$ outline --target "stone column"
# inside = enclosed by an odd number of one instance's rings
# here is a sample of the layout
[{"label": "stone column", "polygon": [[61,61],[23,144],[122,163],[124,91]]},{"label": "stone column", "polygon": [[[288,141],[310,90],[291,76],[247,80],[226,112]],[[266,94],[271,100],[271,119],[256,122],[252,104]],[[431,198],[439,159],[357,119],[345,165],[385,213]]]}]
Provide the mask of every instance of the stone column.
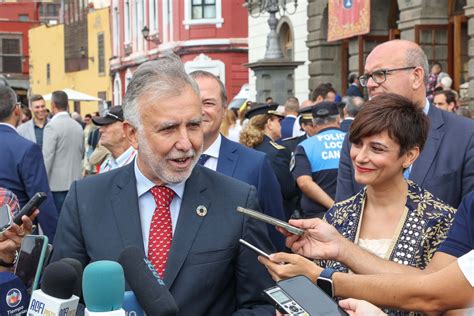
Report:
[{"label": "stone column", "polygon": [[340,44],[338,41],[329,43],[327,41],[327,26],[328,22],[327,9],[328,0],[308,0],[308,41],[307,39],[309,66],[309,90],[311,91],[320,84],[330,82],[337,91],[341,91],[341,59]]},{"label": "stone column", "polygon": [[415,41],[415,25],[430,24],[448,24],[448,0],[439,0],[435,1],[429,0],[398,0],[398,4],[400,12],[400,19],[398,23],[398,26],[401,31],[401,39]]}]

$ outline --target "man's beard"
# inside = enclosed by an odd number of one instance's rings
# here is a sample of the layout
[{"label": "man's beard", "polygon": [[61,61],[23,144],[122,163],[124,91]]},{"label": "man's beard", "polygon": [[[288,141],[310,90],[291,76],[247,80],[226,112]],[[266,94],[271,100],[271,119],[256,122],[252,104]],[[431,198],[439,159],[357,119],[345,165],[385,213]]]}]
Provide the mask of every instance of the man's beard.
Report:
[{"label": "man's beard", "polygon": [[[186,152],[179,151],[173,148],[165,157],[157,159],[157,155],[151,149],[144,135],[141,135],[141,132],[138,132],[139,153],[142,157],[142,159],[149,167],[154,176],[165,183],[179,183],[188,179],[191,174],[193,169],[197,163],[202,151],[202,145],[198,153],[193,148]],[[184,159],[187,158],[193,158],[189,166],[186,170],[172,170],[168,164],[167,160],[172,159]]]}]

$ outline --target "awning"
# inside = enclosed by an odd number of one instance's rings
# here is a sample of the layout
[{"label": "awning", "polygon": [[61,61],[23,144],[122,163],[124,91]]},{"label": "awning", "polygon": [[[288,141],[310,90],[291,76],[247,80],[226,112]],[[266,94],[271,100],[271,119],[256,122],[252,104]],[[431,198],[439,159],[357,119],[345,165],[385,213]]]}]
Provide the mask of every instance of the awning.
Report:
[{"label": "awning", "polygon": [[[102,99],[77,91],[67,88],[63,89],[62,89],[68,96],[69,101],[103,101]],[[44,96],[43,97],[45,100],[50,101],[52,96],[52,93],[51,93]]]}]

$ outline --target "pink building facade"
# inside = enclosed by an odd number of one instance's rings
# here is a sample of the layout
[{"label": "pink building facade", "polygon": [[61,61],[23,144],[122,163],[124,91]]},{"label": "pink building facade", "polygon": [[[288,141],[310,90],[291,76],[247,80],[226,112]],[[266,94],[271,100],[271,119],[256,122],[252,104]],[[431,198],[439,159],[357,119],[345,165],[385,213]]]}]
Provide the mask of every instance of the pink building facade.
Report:
[{"label": "pink building facade", "polygon": [[[241,86],[248,82],[248,70],[242,65],[248,62],[248,14],[241,1],[233,0],[112,0],[110,5],[112,41],[111,75],[113,82],[113,101],[115,105],[121,104],[129,82],[135,69],[143,62],[155,59],[171,51],[180,56],[188,72],[195,70],[206,70],[219,76],[224,83],[230,100],[239,92]],[[146,40],[143,35],[143,28],[150,30]]]}]

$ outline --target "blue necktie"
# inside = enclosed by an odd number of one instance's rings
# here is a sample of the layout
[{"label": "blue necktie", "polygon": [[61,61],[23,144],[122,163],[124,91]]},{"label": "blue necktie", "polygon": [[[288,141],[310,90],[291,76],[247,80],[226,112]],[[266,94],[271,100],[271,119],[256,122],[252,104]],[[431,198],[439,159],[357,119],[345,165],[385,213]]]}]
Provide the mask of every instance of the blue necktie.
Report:
[{"label": "blue necktie", "polygon": [[204,166],[204,165],[206,162],[211,156],[206,154],[201,154],[200,159],[199,157],[198,163],[203,166]]}]

